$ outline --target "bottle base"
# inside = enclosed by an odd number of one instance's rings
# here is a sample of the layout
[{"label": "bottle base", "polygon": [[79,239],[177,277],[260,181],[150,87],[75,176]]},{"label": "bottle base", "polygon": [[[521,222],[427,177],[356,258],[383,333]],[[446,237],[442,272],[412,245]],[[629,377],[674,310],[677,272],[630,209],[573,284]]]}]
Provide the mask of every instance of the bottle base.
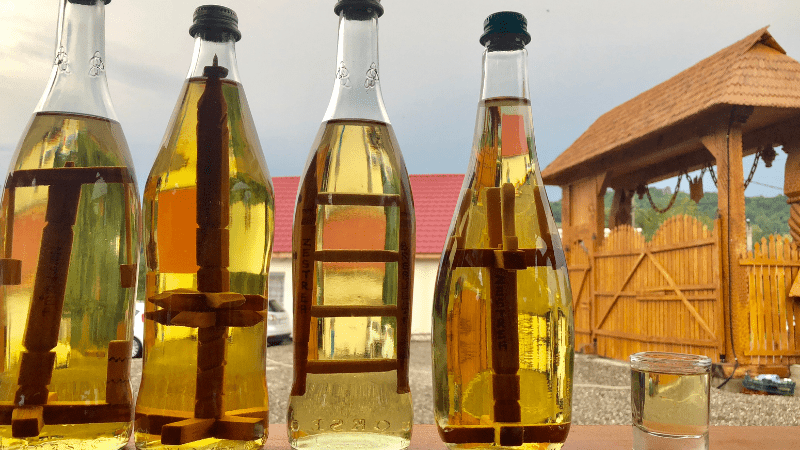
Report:
[{"label": "bottle base", "polygon": [[672,435],[649,432],[634,425],[633,428],[633,450],[708,450],[709,446],[709,437],[707,432],[700,435]]},{"label": "bottle base", "polygon": [[170,445],[162,444],[159,437],[142,433],[135,433],[135,446],[137,450],[164,450],[168,449],[205,450],[225,450],[229,449],[246,450],[257,450],[263,447],[266,441],[266,436],[260,439],[246,441],[226,440],[212,438],[208,438],[195,441],[180,445]]},{"label": "bottle base", "polygon": [[404,450],[408,448],[410,444],[410,440],[405,438],[372,433],[339,433],[331,434],[327,433],[325,434],[313,435],[304,437],[290,441],[291,447],[296,450],[320,449],[333,450]]},{"label": "bottle base", "polygon": [[520,446],[500,446],[492,444],[446,444],[447,448],[453,450],[483,450],[481,449],[492,450],[559,450],[563,448],[564,443],[527,443]]},{"label": "bottle base", "polygon": [[117,450],[124,447],[128,443],[131,430],[129,423],[122,422],[118,423],[51,425],[45,425],[39,436],[30,438],[13,438],[11,434],[11,426],[0,427],[0,450],[24,449],[51,450],[67,448],[77,450],[85,449],[98,450]]}]

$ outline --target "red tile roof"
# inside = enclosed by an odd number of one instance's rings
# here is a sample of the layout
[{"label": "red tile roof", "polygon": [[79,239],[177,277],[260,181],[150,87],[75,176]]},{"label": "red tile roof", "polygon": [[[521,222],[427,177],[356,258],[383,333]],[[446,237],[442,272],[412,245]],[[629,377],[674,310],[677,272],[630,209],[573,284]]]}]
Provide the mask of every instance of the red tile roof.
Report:
[{"label": "red tile roof", "polygon": [[[463,174],[435,174],[433,175],[410,175],[410,184],[414,198],[417,229],[416,248],[417,254],[440,254],[443,248],[464,178]],[[275,237],[273,249],[274,253],[290,253],[293,216],[300,177],[272,177],[275,195]]]}]

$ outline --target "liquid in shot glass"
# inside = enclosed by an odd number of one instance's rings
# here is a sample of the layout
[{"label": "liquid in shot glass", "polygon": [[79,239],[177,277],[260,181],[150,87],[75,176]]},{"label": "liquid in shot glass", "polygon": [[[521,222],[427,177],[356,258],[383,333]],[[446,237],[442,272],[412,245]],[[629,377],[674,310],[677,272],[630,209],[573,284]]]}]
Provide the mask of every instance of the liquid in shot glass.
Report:
[{"label": "liquid in shot glass", "polygon": [[708,437],[711,359],[705,356],[660,352],[643,352],[630,355],[631,369],[631,405],[633,425],[633,450],[697,450],[708,449]]}]

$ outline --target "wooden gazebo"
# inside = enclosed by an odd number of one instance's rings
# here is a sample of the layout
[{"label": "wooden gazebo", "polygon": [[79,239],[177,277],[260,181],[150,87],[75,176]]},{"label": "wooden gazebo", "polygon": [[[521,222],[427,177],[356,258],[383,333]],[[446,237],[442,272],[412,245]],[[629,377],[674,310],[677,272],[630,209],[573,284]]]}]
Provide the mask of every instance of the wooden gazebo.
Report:
[{"label": "wooden gazebo", "polygon": [[[796,245],[800,242],[800,63],[789,57],[765,27],[603,115],[543,172],[545,184],[562,186],[562,225],[574,300],[577,348],[624,360],[635,351],[656,350],[706,354],[730,373],[751,370],[787,374],[789,364],[800,364],[800,297],[800,256]],[[649,243],[631,227],[631,199],[649,184],[686,173],[716,167],[719,215],[711,231],[692,217],[680,216],[667,219]],[[772,236],[747,252],[743,157],[760,152],[766,160],[778,145],[787,153],[784,190],[791,206],[790,228],[793,239]],[[607,189],[615,190],[609,221],[612,232],[605,238],[604,196]]]}]

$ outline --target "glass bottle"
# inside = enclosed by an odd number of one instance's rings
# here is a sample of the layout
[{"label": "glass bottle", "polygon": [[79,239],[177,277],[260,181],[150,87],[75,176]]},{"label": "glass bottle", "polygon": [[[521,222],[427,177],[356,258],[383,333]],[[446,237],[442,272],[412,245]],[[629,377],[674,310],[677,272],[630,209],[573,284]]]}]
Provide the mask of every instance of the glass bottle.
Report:
[{"label": "glass bottle", "polygon": [[136,406],[135,438],[137,448],[247,449],[262,447],[266,437],[269,412],[266,379],[267,276],[274,234],[274,197],[272,184],[237,70],[235,44],[241,37],[235,11],[221,6],[211,5],[197,7],[190,33],[196,40],[191,66],[159,152],[146,182],[143,207],[146,266],[145,343],[142,378]]},{"label": "glass bottle", "polygon": [[339,39],[333,95],[315,141],[301,181],[293,227],[293,261],[295,368],[288,415],[288,435],[292,448],[348,449],[352,448],[403,449],[409,446],[413,414],[408,378],[410,317],[415,245],[415,222],[411,192],[405,165],[381,97],[378,63],[377,22],[384,9],[377,0],[340,0],[333,9],[339,17]]},{"label": "glass bottle", "polygon": [[1,448],[69,448],[118,449],[129,440],[132,402],[129,373],[134,306],[137,284],[138,247],[140,228],[138,195],[130,152],[110,100],[105,70],[105,6],[110,0],[60,0],[57,43],[51,77],[11,161],[3,195],[0,223],[0,438]]},{"label": "glass bottle", "polygon": [[483,59],[483,79],[472,156],[440,263],[434,294],[432,341],[435,417],[440,434],[450,448],[561,448],[570,425],[573,357],[573,329],[570,288],[563,250],[544,189],[535,152],[528,85],[526,44],[530,41],[525,18],[520,13],[502,12],[488,16],[480,42],[487,47]]}]

